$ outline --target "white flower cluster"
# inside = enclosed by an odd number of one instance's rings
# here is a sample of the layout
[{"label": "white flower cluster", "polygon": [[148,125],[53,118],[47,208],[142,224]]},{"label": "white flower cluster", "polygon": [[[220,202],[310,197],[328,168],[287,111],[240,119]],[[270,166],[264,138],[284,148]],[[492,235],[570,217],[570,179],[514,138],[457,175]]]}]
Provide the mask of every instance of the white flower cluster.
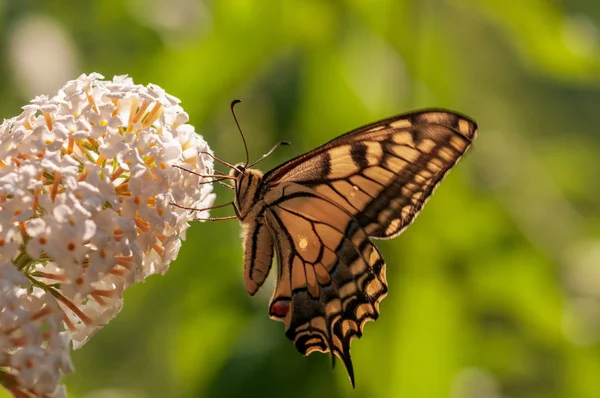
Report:
[{"label": "white flower cluster", "polygon": [[43,396],[51,392],[55,396],[65,395],[64,388],[57,388],[60,375],[59,370],[68,373],[72,371],[72,367],[69,354],[69,339],[68,332],[62,332],[63,315],[56,301],[47,293],[36,287],[29,290],[22,287],[27,285],[27,279],[13,264],[5,262],[0,267],[0,306],[3,310],[0,314],[0,363],[10,371],[3,375],[3,383],[15,393],[25,387],[31,395]]},{"label": "white flower cluster", "polygon": [[68,339],[77,349],[121,310],[123,291],[132,284],[143,280],[149,275],[166,272],[169,264],[177,255],[189,221],[196,217],[205,218],[208,212],[192,213],[171,204],[192,208],[207,208],[214,202],[210,180],[171,166],[181,166],[201,174],[213,174],[213,163],[207,143],[196,134],[178,100],[154,85],[134,85],[129,77],[116,77],[111,81],[104,81],[102,75],[90,74],[69,82],[53,97],[36,97],[18,117],[3,121],[0,128],[0,304],[0,383],[12,391],[37,396],[51,396],[56,390],[60,372],[70,372]]}]

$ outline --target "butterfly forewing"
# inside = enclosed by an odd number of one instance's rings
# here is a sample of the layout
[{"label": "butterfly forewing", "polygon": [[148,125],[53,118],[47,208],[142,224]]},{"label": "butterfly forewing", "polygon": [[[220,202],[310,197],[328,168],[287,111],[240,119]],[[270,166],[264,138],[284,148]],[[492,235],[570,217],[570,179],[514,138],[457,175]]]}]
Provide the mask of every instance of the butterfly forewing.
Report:
[{"label": "butterfly forewing", "polygon": [[473,121],[453,113],[437,110],[412,113],[381,121],[346,134],[308,153],[288,162],[263,176],[266,185],[274,186],[284,181],[294,181],[311,188],[341,206],[354,215],[359,225],[366,230],[369,236],[376,238],[393,238],[409,225],[437,186],[474,140],[477,128]]},{"label": "butterfly forewing", "polygon": [[306,355],[315,351],[328,352],[342,359],[354,384],[353,370],[350,355],[350,343],[353,337],[361,337],[365,322],[378,318],[378,307],[387,292],[384,260],[369,238],[390,238],[396,236],[411,223],[438,184],[469,147],[476,135],[477,125],[468,118],[441,109],[411,113],[384,120],[347,133],[314,150],[289,161],[264,175],[250,168],[237,177],[235,207],[244,228],[246,255],[245,276],[247,291],[253,295],[265,280],[274,248],[277,256],[277,272],[275,289],[269,308],[270,316],[285,323],[286,333],[301,353]]}]

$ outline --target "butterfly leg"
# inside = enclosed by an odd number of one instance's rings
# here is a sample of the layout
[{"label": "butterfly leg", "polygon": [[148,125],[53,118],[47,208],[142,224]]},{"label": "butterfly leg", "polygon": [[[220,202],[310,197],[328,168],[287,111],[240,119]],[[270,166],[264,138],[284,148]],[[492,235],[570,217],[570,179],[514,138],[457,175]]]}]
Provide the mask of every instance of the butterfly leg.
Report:
[{"label": "butterfly leg", "polygon": [[206,218],[196,218],[192,220],[194,221],[221,221],[226,220],[237,219],[237,216],[233,215],[235,216],[220,217]]}]

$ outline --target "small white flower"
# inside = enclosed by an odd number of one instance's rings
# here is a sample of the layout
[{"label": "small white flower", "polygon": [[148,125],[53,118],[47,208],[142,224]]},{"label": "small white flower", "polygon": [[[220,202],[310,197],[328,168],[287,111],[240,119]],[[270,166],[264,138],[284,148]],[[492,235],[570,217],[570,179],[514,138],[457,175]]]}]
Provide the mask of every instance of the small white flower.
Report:
[{"label": "small white flower", "polygon": [[18,225],[12,221],[13,215],[8,212],[0,212],[0,262],[5,261],[9,261],[13,259],[19,251],[19,249],[22,244],[22,237],[19,232]]},{"label": "small white flower", "polygon": [[213,162],[208,145],[187,122],[189,117],[178,104],[178,100],[156,85],[143,86],[134,84],[131,78],[122,75],[105,82],[100,74],[89,74],[69,82],[54,97],[38,96],[26,107],[21,115],[0,124],[0,262],[0,283],[0,367],[7,367],[14,387],[33,395],[46,396],[66,393],[58,385],[61,372],[71,372],[68,346],[79,347],[122,309],[122,293],[131,285],[153,274],[166,272],[170,262],[176,258],[190,220],[197,214],[174,207],[172,203],[191,208],[207,208],[215,201],[212,186],[198,176],[172,167],[182,165],[196,173],[212,174]]},{"label": "small white flower", "polygon": [[50,242],[51,230],[44,219],[40,218],[30,219],[26,224],[26,231],[30,239],[28,241],[26,245],[26,252],[33,260],[39,260],[43,252],[47,251],[47,244]]}]

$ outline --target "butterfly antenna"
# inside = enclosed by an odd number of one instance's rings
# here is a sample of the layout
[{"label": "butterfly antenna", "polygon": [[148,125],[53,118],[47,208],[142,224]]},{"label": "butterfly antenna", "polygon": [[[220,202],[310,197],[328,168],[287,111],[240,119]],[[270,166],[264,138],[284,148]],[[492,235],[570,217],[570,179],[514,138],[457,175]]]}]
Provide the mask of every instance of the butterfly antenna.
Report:
[{"label": "butterfly antenna", "polygon": [[212,153],[205,151],[202,152],[202,154],[206,154],[207,155],[216,161],[228,167],[236,170],[239,172],[241,172],[238,168],[231,164],[214,156]]},{"label": "butterfly antenna", "polygon": [[248,165],[249,161],[249,156],[248,147],[243,133],[235,113],[234,106],[242,101],[238,99],[235,100],[230,104],[232,114],[243,141],[246,155],[246,160],[245,164]]},{"label": "butterfly antenna", "polygon": [[281,146],[285,146],[290,145],[290,142],[286,141],[281,141],[276,144],[265,154],[260,158],[250,165],[247,167],[251,167],[255,165],[269,156],[278,148]]},{"label": "butterfly antenna", "polygon": [[[236,178],[227,175],[219,174],[202,174],[178,165],[173,165],[172,167],[188,172],[188,173],[196,175],[202,178],[209,178],[213,179],[217,178],[222,180],[225,179],[229,180],[233,180]],[[234,169],[236,167],[230,166]],[[211,181],[207,181],[209,182],[213,182],[212,179]],[[210,155],[210,154],[206,152],[206,153]],[[215,160],[219,160],[217,159],[215,158]]]}]

